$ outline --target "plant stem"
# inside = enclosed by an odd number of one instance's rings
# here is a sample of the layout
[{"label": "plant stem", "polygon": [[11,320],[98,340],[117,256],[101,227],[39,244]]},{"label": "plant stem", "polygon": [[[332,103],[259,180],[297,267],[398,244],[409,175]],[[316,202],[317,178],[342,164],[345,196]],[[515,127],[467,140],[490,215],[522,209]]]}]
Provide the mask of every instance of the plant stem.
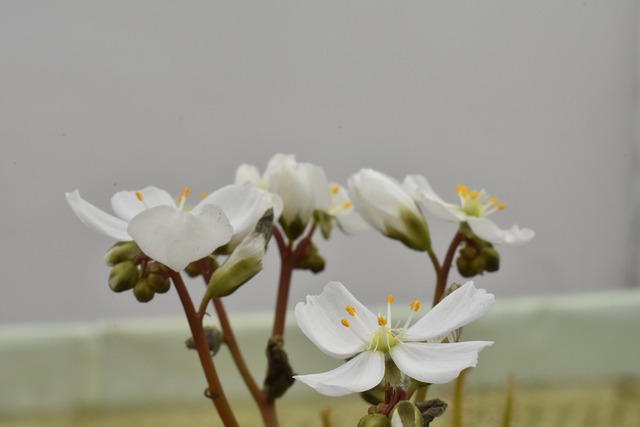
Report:
[{"label": "plant stem", "polygon": [[208,384],[208,393],[225,427],[239,427],[228,401],[221,386],[209,348],[203,326],[180,274],[170,270],[170,276],[177,292],[184,310],[205,376]]},{"label": "plant stem", "polygon": [[452,426],[455,427],[462,427],[463,423],[462,418],[462,414],[463,410],[462,406],[463,396],[464,380],[467,374],[472,368],[466,368],[460,372],[459,376],[454,380],[452,409],[453,413]]},{"label": "plant stem", "polygon": [[275,227],[273,229],[273,235],[277,242],[281,258],[281,265],[278,292],[276,302],[274,322],[272,332],[272,336],[284,336],[284,331],[288,301],[292,275],[294,269],[298,261],[304,256],[305,252],[311,243],[311,239],[317,226],[313,223],[306,235],[297,245],[294,250],[291,242],[287,245],[279,229]]},{"label": "plant stem", "polygon": [[434,307],[440,300],[445,291],[448,277],[456,250],[464,238],[463,233],[457,232],[450,244],[442,264],[437,272],[437,281],[432,303]]},{"label": "plant stem", "polygon": [[[235,364],[252,397],[258,406],[265,426],[270,427],[276,427],[279,425],[275,408],[274,402],[269,402],[265,394],[256,383],[241,352],[221,298],[213,298],[212,302],[220,323],[225,343],[228,347]],[[206,265],[199,264],[199,268],[206,285],[210,282],[211,278],[212,272]]]}]

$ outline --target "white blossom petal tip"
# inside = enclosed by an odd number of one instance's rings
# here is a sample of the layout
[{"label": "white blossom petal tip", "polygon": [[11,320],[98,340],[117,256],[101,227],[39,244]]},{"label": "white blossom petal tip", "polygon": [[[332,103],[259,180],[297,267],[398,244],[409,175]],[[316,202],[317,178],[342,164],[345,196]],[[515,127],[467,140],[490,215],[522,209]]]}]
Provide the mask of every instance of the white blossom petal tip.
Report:
[{"label": "white blossom petal tip", "polygon": [[127,221],[109,214],[82,199],[78,190],[65,193],[66,199],[71,208],[80,220],[88,227],[106,236],[114,239],[118,241],[132,241],[131,237],[127,232]]}]

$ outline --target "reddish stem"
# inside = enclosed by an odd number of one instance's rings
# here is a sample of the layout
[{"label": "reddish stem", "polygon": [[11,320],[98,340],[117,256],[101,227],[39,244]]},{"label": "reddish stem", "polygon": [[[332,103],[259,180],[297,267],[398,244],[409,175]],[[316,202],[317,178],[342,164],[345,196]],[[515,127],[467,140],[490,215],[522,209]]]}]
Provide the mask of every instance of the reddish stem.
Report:
[{"label": "reddish stem", "polygon": [[443,263],[437,273],[437,283],[433,298],[432,306],[435,306],[440,300],[445,291],[446,285],[456,249],[464,239],[463,233],[457,232],[450,244]]},{"label": "reddish stem", "polygon": [[170,270],[170,276],[177,292],[184,310],[204,373],[208,384],[209,395],[225,427],[240,427],[231,409],[231,408],[222,388],[209,348],[204,329],[195,309],[192,301],[180,274],[174,271]]}]

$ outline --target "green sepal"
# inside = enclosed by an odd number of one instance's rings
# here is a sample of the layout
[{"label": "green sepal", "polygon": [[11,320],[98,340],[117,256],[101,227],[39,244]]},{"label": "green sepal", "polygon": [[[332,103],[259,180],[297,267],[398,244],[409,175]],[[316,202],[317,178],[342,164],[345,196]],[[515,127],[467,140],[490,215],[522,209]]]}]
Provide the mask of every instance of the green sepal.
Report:
[{"label": "green sepal", "polygon": [[393,239],[398,240],[410,248],[419,251],[428,251],[431,247],[430,236],[427,224],[423,218],[418,216],[413,212],[407,209],[403,209],[399,211],[399,217],[405,226],[405,230],[398,230],[388,224],[385,225],[385,230],[384,234]]},{"label": "green sepal", "polygon": [[285,222],[282,216],[281,216],[279,221],[285,234],[290,241],[294,241],[303,234],[306,228],[307,224],[303,222],[297,216],[292,222],[288,223]]},{"label": "green sepal", "polygon": [[295,269],[308,270],[312,271],[314,273],[318,273],[324,270],[325,266],[325,262],[324,258],[320,255],[315,244],[311,242],[306,248],[303,255],[296,263],[294,267]]},{"label": "green sepal", "polygon": [[330,238],[331,232],[333,228],[334,223],[334,219],[332,215],[331,215],[325,211],[321,210],[315,210],[313,215],[314,221],[318,228],[319,228],[324,239],[327,240]]},{"label": "green sepal", "polygon": [[404,400],[397,403],[392,410],[389,417],[394,426],[411,427],[423,427],[424,420],[420,410],[411,402],[407,400]]},{"label": "green sepal", "polygon": [[144,278],[137,282],[133,288],[134,295],[139,302],[145,303],[150,301],[155,297],[155,292],[149,284],[148,279]]}]

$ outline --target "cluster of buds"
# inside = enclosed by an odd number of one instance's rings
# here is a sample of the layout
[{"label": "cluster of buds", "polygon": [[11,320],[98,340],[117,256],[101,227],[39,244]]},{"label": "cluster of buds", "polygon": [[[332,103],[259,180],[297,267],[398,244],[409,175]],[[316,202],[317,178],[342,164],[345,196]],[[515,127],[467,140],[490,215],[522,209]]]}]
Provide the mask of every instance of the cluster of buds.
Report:
[{"label": "cluster of buds", "polygon": [[485,272],[493,272],[498,271],[500,263],[500,258],[499,254],[492,244],[477,238],[466,238],[463,245],[460,249],[458,258],[456,260],[456,265],[459,272],[463,277],[472,277],[483,274]]},{"label": "cluster of buds", "polygon": [[167,269],[164,265],[154,261],[147,260],[136,243],[132,241],[127,242],[117,242],[107,253],[105,259],[106,263],[112,267],[109,277],[109,285],[112,290],[119,293],[124,291],[133,290],[133,294],[139,302],[147,302],[152,300],[156,293],[166,293],[170,288],[170,281]]}]

